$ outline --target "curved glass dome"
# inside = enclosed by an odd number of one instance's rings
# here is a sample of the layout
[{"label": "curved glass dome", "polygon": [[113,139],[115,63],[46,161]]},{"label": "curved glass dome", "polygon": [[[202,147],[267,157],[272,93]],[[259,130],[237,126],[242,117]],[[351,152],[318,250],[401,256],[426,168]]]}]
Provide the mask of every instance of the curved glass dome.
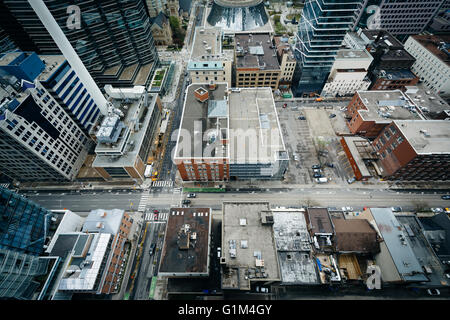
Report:
[{"label": "curved glass dome", "polygon": [[216,0],[213,4],[207,20],[210,25],[221,28],[227,31],[249,31],[263,26],[268,23],[268,18],[262,1],[256,1],[246,0],[242,1],[224,0]]}]

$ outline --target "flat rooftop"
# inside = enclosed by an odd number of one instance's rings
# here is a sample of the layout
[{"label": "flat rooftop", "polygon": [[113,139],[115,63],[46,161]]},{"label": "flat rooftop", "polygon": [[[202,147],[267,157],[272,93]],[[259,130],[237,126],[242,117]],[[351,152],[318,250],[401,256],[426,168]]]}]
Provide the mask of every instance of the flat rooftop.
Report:
[{"label": "flat rooftop", "polygon": [[381,36],[379,40],[379,44],[386,46],[386,47],[401,48],[403,47],[403,44],[394,36],[385,30],[380,30],[382,29],[375,30],[363,29],[361,33],[361,36],[365,37],[365,38],[372,42],[375,42],[381,31]]},{"label": "flat rooftop", "polygon": [[[262,70],[280,70],[280,66],[276,54],[276,48],[274,47],[269,33],[256,33],[252,34],[235,34],[236,66],[237,69],[244,68],[254,68]],[[238,53],[242,51],[242,55]]]},{"label": "flat rooftop", "polygon": [[401,225],[390,208],[369,208],[374,219],[392,258],[392,259],[399,274],[404,281],[428,281],[409,243],[406,239],[406,235],[403,231]]},{"label": "flat rooftop", "polygon": [[418,120],[414,121],[394,121],[394,122],[400,130],[403,135],[408,141],[418,154],[450,154],[450,122],[446,120]]},{"label": "flat rooftop", "polygon": [[47,80],[66,60],[64,56],[62,55],[39,55],[39,57],[44,63],[45,61],[45,68],[41,73],[36,79],[36,80],[43,81]]},{"label": "flat rooftop", "polygon": [[[271,88],[239,88],[241,89],[231,91],[229,95],[229,107],[231,135],[230,140],[230,159],[231,163],[269,163],[274,161],[278,156],[278,152],[285,152],[286,150],[280,127],[276,109]],[[248,140],[244,144],[243,140],[244,138]]]},{"label": "flat rooftop", "polygon": [[329,215],[327,208],[307,208],[306,220],[310,225],[312,235],[313,234],[333,234],[334,232],[333,224]]},{"label": "flat rooftop", "polygon": [[169,214],[166,230],[164,245],[162,252],[159,274],[167,276],[188,276],[209,275],[210,234],[212,217],[210,208],[191,208],[171,208]]},{"label": "flat rooftop", "polygon": [[417,76],[409,70],[377,70],[373,72],[379,77],[384,78],[390,80],[398,80],[409,79],[413,79],[417,78]]},{"label": "flat rooftop", "polygon": [[[122,99],[112,99],[111,101],[115,108],[119,109],[124,113],[124,117],[121,119],[123,127],[116,143],[98,143],[95,149],[97,155],[92,165],[94,167],[133,167],[135,163],[136,159],[145,137],[147,129],[150,124],[154,108],[157,108],[156,104],[157,94],[145,93],[138,99],[132,99],[128,100]],[[139,123],[139,130],[130,130],[136,128],[136,118]]]},{"label": "flat rooftop", "polygon": [[342,252],[372,253],[380,252],[377,235],[377,231],[373,228],[367,220],[363,219],[344,219],[334,218],[333,221],[336,234],[336,250]]},{"label": "flat rooftop", "polygon": [[18,52],[11,52],[5,53],[2,55],[0,55],[0,66],[7,66],[22,54],[25,52],[20,51]]},{"label": "flat rooftop", "polygon": [[[190,158],[194,157],[199,158],[205,157],[222,158],[227,158],[229,153],[228,148],[222,148],[221,140],[217,138],[223,129],[228,130],[228,103],[226,95],[227,87],[227,83],[219,83],[215,90],[209,90],[209,84],[193,84],[189,85],[186,91],[185,99],[182,118],[180,126],[180,133],[177,139],[177,144],[175,154],[176,158]],[[218,116],[209,117],[209,115],[217,106],[222,107],[222,114]],[[199,101],[194,94],[196,92],[205,95],[208,93],[208,99],[204,102]]]},{"label": "flat rooftop", "polygon": [[364,161],[367,157],[374,158],[374,156],[371,156],[371,152],[374,151],[373,147],[368,140],[360,137],[350,136],[348,137],[343,137],[343,138],[347,145],[355,162],[363,177],[370,177],[371,174],[366,165]]},{"label": "flat rooftop", "polygon": [[311,251],[310,238],[304,213],[304,210],[288,211],[283,211],[280,209],[273,209],[273,221],[274,219],[273,229],[276,245],[278,251],[303,251],[307,252]]},{"label": "flat rooftop", "polygon": [[338,50],[336,55],[336,59],[368,59],[372,60],[373,59],[371,55],[365,50],[349,49],[342,49]]},{"label": "flat rooftop", "polygon": [[[272,228],[272,224],[262,224],[262,216],[265,212],[270,211],[270,206],[268,202],[223,202],[222,239],[222,256],[226,261],[226,266],[231,269],[238,269],[237,279],[230,285],[225,277],[222,278],[222,282],[228,284],[225,286],[249,290],[250,288],[250,281],[280,281],[280,275],[278,264],[276,246]],[[252,275],[245,279],[248,274]]]},{"label": "flat rooftop", "polygon": [[364,105],[368,109],[362,109],[358,110],[363,120],[389,123],[393,120],[418,120],[423,119],[415,112],[410,111],[410,108],[415,109],[415,105],[409,101],[402,91],[398,90],[384,91],[377,90],[375,91],[356,91]]},{"label": "flat rooftop", "polygon": [[407,96],[421,109],[424,114],[425,118],[432,119],[434,114],[439,114],[445,110],[450,110],[449,104],[442,99],[438,94],[429,90],[422,84],[418,84],[415,86],[406,86],[405,89],[406,89],[405,94]]},{"label": "flat rooftop", "polygon": [[221,57],[222,49],[222,29],[217,27],[196,27],[195,30],[194,39],[191,52],[190,60],[200,61],[207,60],[215,60]]},{"label": "flat rooftop", "polygon": [[441,45],[441,41],[447,44],[447,51],[448,53],[450,40],[450,35],[412,35],[413,39],[420,43],[421,45],[438,58],[443,62],[450,66],[450,57],[445,51],[440,49]]},{"label": "flat rooftop", "polygon": [[434,286],[449,285],[449,281],[445,277],[443,268],[439,260],[428,243],[421,229],[421,225],[416,216],[408,215],[395,216],[402,226],[407,240],[413,251],[421,266],[432,272],[426,274],[430,281],[426,284],[429,286]]}]

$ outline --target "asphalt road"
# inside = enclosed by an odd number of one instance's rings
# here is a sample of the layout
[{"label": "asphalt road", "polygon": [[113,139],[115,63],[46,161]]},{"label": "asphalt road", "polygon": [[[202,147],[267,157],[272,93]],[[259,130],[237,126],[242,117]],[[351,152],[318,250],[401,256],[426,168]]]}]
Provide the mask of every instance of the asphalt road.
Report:
[{"label": "asphalt road", "polygon": [[[253,192],[202,193],[192,200],[191,206],[200,207],[210,207],[214,209],[221,209],[222,201],[269,201],[272,206],[315,206],[336,207],[351,206],[357,211],[367,206],[378,207],[400,206],[405,210],[413,210],[419,207],[449,207],[450,201],[441,199],[441,194],[416,192],[398,192],[389,190],[377,189],[327,188],[314,187],[310,188],[281,191]],[[142,194],[141,192],[115,192],[80,193],[71,194],[63,193],[51,193],[39,192],[38,194],[30,193],[25,194],[32,200],[49,209],[59,209],[66,208],[78,213],[86,213],[94,209],[111,209],[115,208],[133,211],[137,211]],[[160,209],[166,209],[170,207],[179,205],[180,194],[175,195],[168,188],[168,192],[158,192],[150,193],[147,204],[153,208]]]}]

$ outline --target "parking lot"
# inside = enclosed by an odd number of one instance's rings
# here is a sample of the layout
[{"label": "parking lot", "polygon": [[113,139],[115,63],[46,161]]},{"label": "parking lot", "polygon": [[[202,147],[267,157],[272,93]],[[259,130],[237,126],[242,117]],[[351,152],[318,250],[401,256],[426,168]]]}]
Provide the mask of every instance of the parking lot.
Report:
[{"label": "parking lot", "polygon": [[289,103],[287,107],[283,109],[283,104],[277,104],[281,127],[284,135],[285,143],[290,155],[290,159],[289,168],[285,178],[285,183],[290,184],[317,184],[312,167],[314,165],[321,165],[321,175],[327,178],[327,183],[336,184],[348,183],[346,181],[354,175],[340,143],[340,137],[335,133],[349,133],[343,115],[343,111],[339,109],[347,104],[343,102],[334,105],[328,104],[321,105],[313,104]]}]

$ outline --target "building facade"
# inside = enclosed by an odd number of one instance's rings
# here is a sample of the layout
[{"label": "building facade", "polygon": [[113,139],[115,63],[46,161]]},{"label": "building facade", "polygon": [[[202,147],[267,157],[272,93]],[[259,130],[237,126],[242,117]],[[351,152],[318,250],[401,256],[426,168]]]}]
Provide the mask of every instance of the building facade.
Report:
[{"label": "building facade", "polygon": [[46,235],[50,226],[52,212],[10,190],[0,187],[0,215],[2,219],[0,223],[0,249],[3,249],[35,256],[39,255],[43,252],[46,239]]},{"label": "building facade", "polygon": [[[118,1],[110,0],[77,2],[69,0],[52,0],[45,3],[96,82],[103,85],[108,84],[125,86],[144,85],[150,80],[153,70],[159,62],[157,53],[150,28],[151,24],[144,0]],[[10,32],[9,36],[23,51],[35,51],[39,54],[60,54],[59,49],[29,4],[27,0],[4,0],[5,10],[1,10],[0,17],[3,24],[12,24],[20,26],[29,37],[29,41],[15,32]],[[67,6],[76,5],[80,8],[81,16],[81,28],[68,28],[68,19]]]},{"label": "building facade", "polygon": [[408,38],[405,44],[405,48],[411,55],[415,57],[416,61],[412,66],[412,70],[429,89],[434,91],[443,96],[450,96],[450,37],[446,36],[420,35],[415,35]]},{"label": "building facade", "polygon": [[235,39],[235,82],[236,87],[242,88],[249,87],[270,87],[274,90],[278,89],[279,82],[282,72],[277,58],[276,47],[273,46],[270,34],[261,33],[236,34]]},{"label": "building facade", "polygon": [[[0,133],[2,137],[0,144],[2,144],[0,165],[4,173],[19,181],[65,181],[74,179],[82,165],[92,144],[89,132],[99,117],[99,110],[87,91],[63,56],[38,56],[34,53],[18,52],[9,53],[0,58],[0,70],[3,80],[3,86],[9,90],[10,94],[4,98],[0,113]],[[24,93],[22,86],[26,89]]]},{"label": "building facade", "polygon": [[105,180],[133,180],[140,183],[144,180],[145,165],[148,157],[153,148],[155,148],[154,142],[157,129],[160,124],[162,107],[161,102],[157,94],[148,93],[144,87],[138,87],[122,89],[106,85],[105,90],[114,106],[118,111],[105,117],[100,125],[96,135],[97,145],[95,149],[96,157],[92,166]]},{"label": "building facade", "polygon": [[394,121],[383,129],[376,139],[372,142],[380,156],[380,160],[384,170],[383,175],[390,180],[427,181],[448,181],[450,178],[450,143],[449,145],[450,127],[447,120],[417,120],[415,121]]},{"label": "building facade", "polygon": [[362,90],[367,90],[370,84],[370,81],[367,76],[368,69],[373,60],[372,56],[365,50],[342,49],[337,52],[336,59],[332,66],[330,74],[322,90],[321,96],[325,97],[329,97],[353,95],[355,91]]},{"label": "building facade", "polygon": [[223,36],[223,31],[219,28],[209,28],[197,27],[195,31],[190,59],[187,66],[187,70],[193,83],[211,83],[226,82],[230,88],[232,84],[232,73],[233,55],[230,50],[223,50],[222,46]]},{"label": "building facade", "polygon": [[155,45],[168,45],[172,44],[172,32],[169,21],[167,17],[164,13],[160,12],[152,21],[152,25],[151,28],[153,36],[155,43]]},{"label": "building facade", "polygon": [[304,7],[296,38],[296,48],[295,53],[298,64],[298,68],[293,87],[293,92],[295,96],[300,97],[305,95],[316,94],[320,93],[328,77],[334,62],[336,54],[340,48],[346,33],[348,31],[353,29],[362,11],[363,7],[367,0],[353,1],[341,1],[305,0]]},{"label": "building facade", "polygon": [[291,45],[286,41],[288,39],[279,37],[274,37],[274,40],[273,40],[277,50],[277,57],[280,65],[281,71],[280,79],[279,83],[279,87],[281,90],[291,88],[292,80],[296,66],[297,62],[292,51]]},{"label": "building facade", "polygon": [[415,0],[410,1],[404,0],[397,1],[391,0],[369,0],[368,6],[374,5],[376,8],[373,15],[362,23],[362,27],[366,27],[369,29],[377,29],[381,28],[386,30],[395,35],[399,35],[401,36],[421,33],[427,26],[436,14],[445,0],[429,0],[431,1]]}]

